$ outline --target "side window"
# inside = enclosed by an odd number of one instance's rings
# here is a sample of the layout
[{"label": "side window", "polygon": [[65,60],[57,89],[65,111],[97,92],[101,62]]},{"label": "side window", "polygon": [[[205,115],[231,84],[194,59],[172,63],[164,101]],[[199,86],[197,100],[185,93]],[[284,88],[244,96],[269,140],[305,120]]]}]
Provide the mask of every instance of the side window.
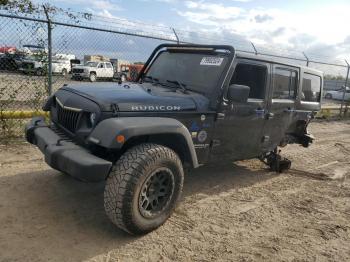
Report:
[{"label": "side window", "polygon": [[297,83],[298,79],[296,71],[288,69],[277,67],[274,68],[273,81],[273,94],[272,98],[277,99],[293,99],[296,97]]},{"label": "side window", "polygon": [[112,65],[110,63],[106,63],[106,67],[108,68],[112,68]]},{"label": "side window", "polygon": [[249,86],[250,88],[249,98],[264,99],[265,95],[267,68],[263,66],[241,63],[236,66],[234,74],[230,82],[230,85],[234,84],[243,85]]},{"label": "side window", "polygon": [[105,68],[104,63],[100,63],[99,66],[99,68]]},{"label": "side window", "polygon": [[304,73],[302,85],[302,90],[301,99],[302,101],[315,102],[319,102],[320,100],[321,86],[321,77],[319,76],[314,75],[306,73]]}]

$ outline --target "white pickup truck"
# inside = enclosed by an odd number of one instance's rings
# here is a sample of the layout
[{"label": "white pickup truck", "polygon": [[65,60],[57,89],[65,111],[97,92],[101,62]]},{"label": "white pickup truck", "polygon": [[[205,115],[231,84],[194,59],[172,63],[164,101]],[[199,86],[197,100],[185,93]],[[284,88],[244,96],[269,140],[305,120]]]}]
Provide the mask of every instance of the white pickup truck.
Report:
[{"label": "white pickup truck", "polygon": [[114,73],[114,69],[111,63],[109,62],[88,62],[84,64],[86,65],[79,65],[75,66],[72,70],[72,79],[82,80],[83,79],[88,79],[92,82],[94,82],[98,79],[113,79]]}]

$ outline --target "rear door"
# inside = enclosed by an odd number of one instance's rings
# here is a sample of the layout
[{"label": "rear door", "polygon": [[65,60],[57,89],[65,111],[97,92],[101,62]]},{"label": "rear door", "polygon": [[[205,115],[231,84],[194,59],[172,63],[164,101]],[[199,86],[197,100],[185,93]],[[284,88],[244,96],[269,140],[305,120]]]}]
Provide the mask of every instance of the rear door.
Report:
[{"label": "rear door", "polygon": [[104,62],[100,62],[97,69],[97,77],[101,78],[105,78],[106,77],[106,73],[105,64]]},{"label": "rear door", "polygon": [[298,68],[275,64],[271,66],[272,68],[272,82],[270,86],[268,103],[267,104],[267,111],[265,117],[265,121],[263,129],[262,144],[262,151],[266,152],[275,149],[280,143],[284,137],[287,129],[293,122],[293,120],[296,116],[295,112],[297,93],[299,82],[299,77],[300,73]]},{"label": "rear door", "polygon": [[112,64],[108,62],[104,63],[106,64],[106,70],[105,68],[106,72],[106,76],[104,77],[111,78],[112,78],[114,74],[114,70]]},{"label": "rear door", "polygon": [[234,102],[230,103],[226,101],[223,106],[215,125],[214,142],[212,150],[212,155],[216,158],[222,156],[222,158],[230,158],[234,160],[253,158],[259,156],[261,148],[260,146],[263,126],[265,121],[264,119],[267,103],[265,95],[266,89],[270,82],[269,75],[270,66],[268,63],[244,59],[236,59],[234,63],[235,70],[229,84],[245,85],[250,87],[250,94],[247,103],[240,103]]}]

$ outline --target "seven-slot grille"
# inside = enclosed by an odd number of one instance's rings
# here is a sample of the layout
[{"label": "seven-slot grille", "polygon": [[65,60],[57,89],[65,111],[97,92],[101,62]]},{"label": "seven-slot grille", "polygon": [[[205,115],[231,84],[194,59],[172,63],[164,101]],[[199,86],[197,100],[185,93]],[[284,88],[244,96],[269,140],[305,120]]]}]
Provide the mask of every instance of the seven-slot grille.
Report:
[{"label": "seven-slot grille", "polygon": [[74,133],[78,125],[78,123],[82,110],[80,109],[73,108],[64,106],[56,97],[57,107],[57,120],[59,125],[60,125],[71,132]]},{"label": "seven-slot grille", "polygon": [[73,73],[83,73],[84,71],[84,69],[74,68],[72,70]]}]

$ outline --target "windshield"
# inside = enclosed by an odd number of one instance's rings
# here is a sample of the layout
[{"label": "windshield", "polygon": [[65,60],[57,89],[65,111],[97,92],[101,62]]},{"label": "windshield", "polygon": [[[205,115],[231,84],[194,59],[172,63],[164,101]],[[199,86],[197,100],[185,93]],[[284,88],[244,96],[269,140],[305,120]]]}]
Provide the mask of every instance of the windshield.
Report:
[{"label": "windshield", "polygon": [[180,82],[181,84],[185,85],[187,89],[200,92],[201,93],[209,93],[217,84],[224,70],[228,60],[228,57],[224,55],[191,53],[163,52],[156,59],[151,66],[146,75],[147,76],[158,79],[161,83],[166,83],[167,80]]},{"label": "windshield", "polygon": [[84,64],[86,65],[84,66],[93,67],[97,67],[98,63],[99,62],[88,62]]}]

